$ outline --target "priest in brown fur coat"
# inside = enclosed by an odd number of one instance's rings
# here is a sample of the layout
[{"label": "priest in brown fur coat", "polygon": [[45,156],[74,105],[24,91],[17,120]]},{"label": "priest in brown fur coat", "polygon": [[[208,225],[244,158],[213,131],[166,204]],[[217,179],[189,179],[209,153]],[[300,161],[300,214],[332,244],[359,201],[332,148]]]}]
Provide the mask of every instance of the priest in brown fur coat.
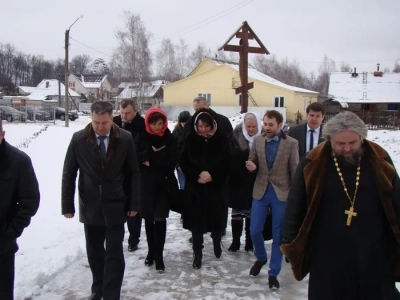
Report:
[{"label": "priest in brown fur coat", "polygon": [[283,238],[282,251],[290,261],[295,278],[300,281],[309,274],[309,299],[314,300],[367,300],[400,299],[400,295],[395,286],[395,282],[400,280],[400,183],[398,175],[389,154],[380,146],[366,139],[367,129],[362,120],[352,112],[344,112],[337,115],[324,126],[323,134],[326,141],[313,149],[299,165],[292,183],[287,205],[283,228]]}]

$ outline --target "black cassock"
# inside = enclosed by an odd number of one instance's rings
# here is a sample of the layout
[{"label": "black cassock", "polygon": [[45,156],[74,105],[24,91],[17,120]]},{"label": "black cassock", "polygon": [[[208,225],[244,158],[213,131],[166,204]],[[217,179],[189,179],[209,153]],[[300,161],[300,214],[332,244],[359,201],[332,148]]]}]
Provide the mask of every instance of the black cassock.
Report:
[{"label": "black cassock", "polygon": [[[400,299],[396,290],[390,262],[390,247],[395,241],[384,212],[375,182],[374,173],[368,160],[365,156],[361,162],[360,185],[357,194],[354,210],[357,214],[351,221],[351,226],[346,226],[347,216],[344,211],[349,209],[351,205],[345,193],[333,159],[328,160],[324,189],[319,207],[309,236],[308,252],[310,256],[309,298],[313,300],[384,300]],[[356,179],[357,165],[346,164],[339,160],[339,165],[343,175],[350,197],[354,195]]]}]

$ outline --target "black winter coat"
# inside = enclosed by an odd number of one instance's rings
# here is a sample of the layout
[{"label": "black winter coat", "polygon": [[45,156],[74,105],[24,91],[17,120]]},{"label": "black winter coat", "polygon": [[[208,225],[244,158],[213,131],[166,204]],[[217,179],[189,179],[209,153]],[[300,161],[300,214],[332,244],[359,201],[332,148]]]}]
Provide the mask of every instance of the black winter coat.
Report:
[{"label": "black winter coat", "polygon": [[[220,133],[219,130],[210,138],[206,138],[198,135],[193,130],[186,138],[180,160],[180,166],[186,177],[186,181],[184,194],[187,207],[183,220],[183,227],[197,233],[216,232],[222,232],[226,227],[226,213],[228,202],[227,180],[229,172],[229,166],[231,162],[230,146],[230,142],[227,135]],[[202,171],[208,171],[212,177],[212,181],[205,184],[201,184],[197,182],[199,175]]]},{"label": "black winter coat", "polygon": [[[169,214],[170,202],[173,197],[177,197],[178,189],[178,183],[174,173],[174,170],[177,163],[179,154],[177,148],[177,141],[168,128],[162,136],[152,135],[146,132],[139,133],[135,140],[135,142],[141,174],[141,190],[142,194],[141,203],[141,214],[143,218],[166,218]],[[152,145],[157,149],[164,148],[158,151],[153,151]],[[147,161],[149,162],[149,166],[142,164]]]},{"label": "black winter coat", "polygon": [[132,134],[134,140],[139,132],[144,132],[145,130],[145,122],[143,117],[138,113],[137,113],[135,117],[133,119],[131,123],[125,123],[123,128],[122,124],[122,120],[120,115],[117,116],[113,118],[113,122],[119,127],[124,129],[128,131]]},{"label": "black winter coat", "polygon": [[32,164],[31,160],[28,155],[7,143],[4,139],[0,145],[0,191],[1,195],[0,206],[0,255],[15,253],[18,249],[16,239],[21,236],[22,232],[30,223],[31,217],[35,215],[39,207],[40,195],[38,183]]},{"label": "black winter coat", "polygon": [[62,214],[75,213],[74,197],[76,177],[79,169],[79,180],[78,184],[80,221],[85,224],[101,226],[113,226],[122,224],[127,220],[127,211],[139,211],[140,187],[140,176],[136,152],[131,134],[114,124],[110,133],[106,158],[102,158],[91,123],[86,128],[75,133],[72,138],[65,157],[62,180]]},{"label": "black winter coat", "polygon": [[245,164],[249,157],[249,143],[244,136],[242,132],[242,124],[238,124],[233,133],[232,138],[232,146],[233,162],[229,179],[229,207],[236,209],[243,210],[251,209],[253,197],[252,196],[254,182],[256,178],[256,172],[249,172],[246,167]]}]

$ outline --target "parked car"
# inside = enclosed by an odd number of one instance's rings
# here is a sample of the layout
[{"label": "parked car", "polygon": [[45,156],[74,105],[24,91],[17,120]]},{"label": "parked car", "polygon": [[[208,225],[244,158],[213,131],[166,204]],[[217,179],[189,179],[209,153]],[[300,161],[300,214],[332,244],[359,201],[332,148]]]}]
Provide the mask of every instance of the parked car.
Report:
[{"label": "parked car", "polygon": [[33,120],[42,121],[47,121],[51,119],[51,116],[49,112],[43,111],[40,109],[36,107],[22,106],[16,108],[19,110],[19,111],[27,113],[28,119],[28,120],[35,121]]},{"label": "parked car", "polygon": [[0,115],[1,119],[6,120],[9,122],[18,121],[25,122],[27,119],[27,114],[19,111],[12,107],[8,106],[0,106]]},{"label": "parked car", "polygon": [[[55,107],[55,118],[60,120],[63,121],[65,120],[65,108],[61,107]],[[69,119],[72,121],[74,121],[79,118],[79,117],[76,111],[69,111]]]}]

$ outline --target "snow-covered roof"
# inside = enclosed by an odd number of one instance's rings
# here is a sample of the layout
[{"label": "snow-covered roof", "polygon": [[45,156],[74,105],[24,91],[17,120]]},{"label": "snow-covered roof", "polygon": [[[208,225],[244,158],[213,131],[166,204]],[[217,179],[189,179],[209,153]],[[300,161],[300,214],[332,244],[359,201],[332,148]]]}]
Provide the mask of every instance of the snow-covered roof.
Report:
[{"label": "snow-covered roof", "polygon": [[125,88],[132,84],[131,82],[121,82],[118,87],[119,88]]},{"label": "snow-covered roof", "polygon": [[150,98],[155,96],[155,95],[161,87],[166,85],[170,82],[168,82],[164,80],[155,80],[157,81],[152,81],[148,83],[144,83],[142,87],[139,87],[139,84],[135,83],[132,83],[125,88],[124,89],[118,96],[113,98],[124,99],[137,97],[141,97]]},{"label": "snow-covered roof", "polygon": [[106,79],[108,75],[109,74],[74,74],[74,75],[82,84],[85,88],[100,88],[102,84]]},{"label": "snow-covered roof", "polygon": [[[59,91],[58,80],[54,79],[43,79],[38,85],[31,93],[28,97],[30,101],[31,100],[45,100],[47,96],[57,96],[59,95]],[[80,97],[80,95],[71,89],[69,89],[69,94],[70,92],[71,97]],[[61,87],[61,93],[63,97],[65,93],[65,87],[63,83],[60,83]]]},{"label": "snow-covered roof", "polygon": [[28,94],[32,92],[36,89],[36,87],[26,86],[18,86],[19,89],[25,93]]},{"label": "snow-covered roof", "polygon": [[400,103],[400,73],[383,73],[382,77],[378,76],[374,76],[374,72],[370,72],[358,73],[358,76],[353,77],[351,73],[343,72],[334,72],[330,74],[329,89],[329,94],[336,100],[349,103],[363,103],[367,102],[374,103]]},{"label": "snow-covered roof", "polygon": [[[270,84],[289,90],[291,90],[295,92],[306,93],[318,94],[318,92],[292,86],[279,81],[269,76],[258,71],[254,68],[250,66],[249,65],[248,72],[248,77],[252,79],[261,81]],[[225,62],[221,62],[220,60],[212,60],[217,66],[221,65],[225,65],[239,72],[239,65]]]}]

